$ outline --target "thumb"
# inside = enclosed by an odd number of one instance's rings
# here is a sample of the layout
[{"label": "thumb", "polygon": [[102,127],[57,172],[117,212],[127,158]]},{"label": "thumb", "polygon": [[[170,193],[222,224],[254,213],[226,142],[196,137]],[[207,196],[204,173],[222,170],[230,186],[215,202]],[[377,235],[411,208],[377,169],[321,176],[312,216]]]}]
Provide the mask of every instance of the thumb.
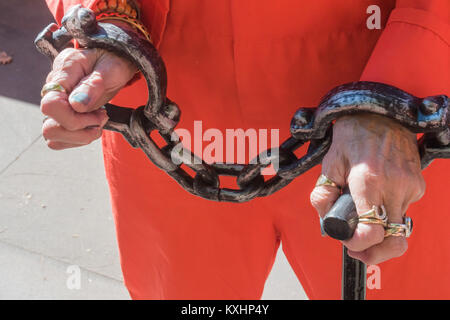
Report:
[{"label": "thumb", "polygon": [[95,110],[101,107],[112,99],[120,89],[124,87],[134,75],[137,69],[129,62],[111,53],[104,51],[98,59],[91,73],[83,78],[81,80],[69,96],[69,102],[74,110],[81,113],[90,112]]}]

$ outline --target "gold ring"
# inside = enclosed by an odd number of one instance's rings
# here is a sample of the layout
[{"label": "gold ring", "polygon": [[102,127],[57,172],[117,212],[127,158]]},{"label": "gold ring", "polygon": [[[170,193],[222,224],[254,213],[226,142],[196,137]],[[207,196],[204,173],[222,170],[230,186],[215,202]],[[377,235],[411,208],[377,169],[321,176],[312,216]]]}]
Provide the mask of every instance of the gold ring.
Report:
[{"label": "gold ring", "polygon": [[385,230],[385,237],[394,236],[398,237],[402,236],[407,238],[411,235],[413,228],[413,223],[411,218],[406,216],[403,218],[403,222],[402,224],[398,223],[389,223],[387,224],[387,228]]},{"label": "gold ring", "polygon": [[41,97],[44,97],[48,92],[53,91],[62,92],[66,93],[66,91],[64,87],[58,83],[54,82],[49,82],[44,85],[41,91]]},{"label": "gold ring", "polygon": [[327,175],[321,174],[318,179],[316,183],[316,187],[323,186],[327,186],[336,187],[340,189],[342,188],[337,185],[337,184],[326,176]]},{"label": "gold ring", "polygon": [[376,206],[373,206],[372,209],[360,215],[358,221],[359,223],[370,224],[379,224],[384,226],[385,228],[387,225],[387,214],[384,206],[382,205],[380,207]]}]

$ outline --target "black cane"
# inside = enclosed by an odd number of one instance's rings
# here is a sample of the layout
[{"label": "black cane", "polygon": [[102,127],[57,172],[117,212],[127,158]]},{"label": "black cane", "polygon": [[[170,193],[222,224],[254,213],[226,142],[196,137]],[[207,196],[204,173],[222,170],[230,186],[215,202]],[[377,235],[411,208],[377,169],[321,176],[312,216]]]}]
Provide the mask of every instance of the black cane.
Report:
[{"label": "black cane", "polygon": [[[323,219],[323,228],[326,234],[333,238],[340,240],[345,240],[351,238],[355,230],[358,223],[358,217],[355,205],[351,196],[348,188],[344,188],[343,193]],[[347,248],[343,245],[342,264],[342,300],[365,300],[366,292],[366,265],[360,261],[352,258],[347,253]]]}]

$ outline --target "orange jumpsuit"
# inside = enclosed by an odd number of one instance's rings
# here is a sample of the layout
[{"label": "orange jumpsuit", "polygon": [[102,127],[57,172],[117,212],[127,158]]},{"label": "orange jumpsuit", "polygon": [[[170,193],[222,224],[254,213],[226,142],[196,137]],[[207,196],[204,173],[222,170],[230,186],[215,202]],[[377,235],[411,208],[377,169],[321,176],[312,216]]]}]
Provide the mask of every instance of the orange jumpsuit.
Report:
[{"label": "orange jumpsuit", "polygon": [[[143,0],[143,17],[166,64],[168,72],[168,97],[179,104],[182,114],[179,127],[192,130],[194,120],[203,120],[203,129],[250,128],[280,128],[280,141],[288,137],[290,119],[299,106],[316,106],[321,97],[333,87],[350,81],[367,80],[391,84],[418,96],[449,94],[449,22],[450,2],[446,0],[316,0]],[[260,297],[280,243],[288,259],[310,299],[340,299],[341,251],[339,241],[321,237],[318,216],[309,203],[309,195],[320,172],[318,166],[272,196],[241,204],[211,202],[190,195],[151,163],[142,151],[133,149],[118,133],[103,132],[104,157],[125,283],[133,299],[256,299]],[[404,256],[381,264],[381,289],[368,290],[368,299],[450,298],[450,200],[448,196],[449,161],[437,159],[425,172],[427,191],[423,199],[411,206],[407,214],[413,218],[415,229],[409,241],[409,249]],[[125,106],[138,106],[146,103],[146,86],[142,80],[122,90],[112,103]],[[46,0],[58,21],[70,5],[80,2],[89,7],[93,0]],[[375,4],[381,8],[382,30],[370,30],[366,27],[367,7]]]}]

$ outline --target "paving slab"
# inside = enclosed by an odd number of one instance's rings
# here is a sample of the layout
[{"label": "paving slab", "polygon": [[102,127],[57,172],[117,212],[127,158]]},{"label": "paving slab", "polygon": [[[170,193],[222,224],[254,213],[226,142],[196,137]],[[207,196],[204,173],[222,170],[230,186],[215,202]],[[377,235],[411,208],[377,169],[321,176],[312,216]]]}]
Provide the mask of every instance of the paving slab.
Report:
[{"label": "paving slab", "polygon": [[53,259],[12,246],[0,243],[0,299],[14,299],[23,300],[27,299],[76,300],[81,299],[86,300],[130,300],[129,296],[122,282],[88,271],[78,266],[60,262]]},{"label": "paving slab", "polygon": [[41,133],[42,117],[37,106],[32,104],[9,98],[0,96],[0,144],[0,174],[38,139]]},{"label": "paving slab", "polygon": [[79,265],[85,268],[117,279],[121,279],[114,228],[109,202],[109,196],[104,174],[99,142],[86,147],[58,152],[50,151],[41,137],[0,176],[0,197],[2,204],[0,208],[0,241],[51,257],[57,260]]}]

